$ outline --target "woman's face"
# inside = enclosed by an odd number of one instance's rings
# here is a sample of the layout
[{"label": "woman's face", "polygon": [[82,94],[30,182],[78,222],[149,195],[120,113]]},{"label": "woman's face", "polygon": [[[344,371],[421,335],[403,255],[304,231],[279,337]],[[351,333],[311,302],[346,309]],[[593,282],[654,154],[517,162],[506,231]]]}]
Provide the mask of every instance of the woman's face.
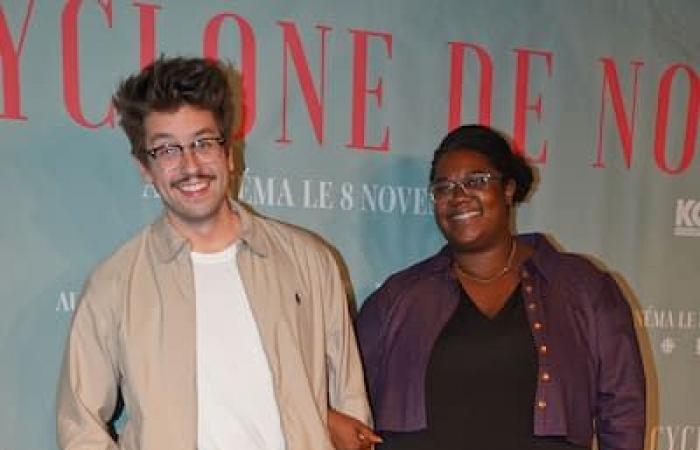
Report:
[{"label": "woman's face", "polygon": [[432,184],[435,197],[434,210],[437,224],[451,247],[457,251],[475,251],[488,248],[506,238],[510,232],[510,207],[515,189],[515,182],[511,180],[504,184],[500,174],[485,156],[478,152],[466,149],[451,151],[443,155],[438,161],[435,167],[435,178]]}]

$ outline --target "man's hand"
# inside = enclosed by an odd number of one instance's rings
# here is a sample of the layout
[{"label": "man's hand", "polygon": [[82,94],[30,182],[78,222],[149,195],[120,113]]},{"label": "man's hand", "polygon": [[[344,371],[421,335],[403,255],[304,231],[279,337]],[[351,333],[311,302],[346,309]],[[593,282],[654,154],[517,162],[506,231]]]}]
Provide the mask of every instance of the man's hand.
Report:
[{"label": "man's hand", "polygon": [[382,442],[381,438],[370,428],[355,418],[329,408],[328,413],[328,427],[332,443],[337,450],[352,450],[371,449],[376,444]]}]

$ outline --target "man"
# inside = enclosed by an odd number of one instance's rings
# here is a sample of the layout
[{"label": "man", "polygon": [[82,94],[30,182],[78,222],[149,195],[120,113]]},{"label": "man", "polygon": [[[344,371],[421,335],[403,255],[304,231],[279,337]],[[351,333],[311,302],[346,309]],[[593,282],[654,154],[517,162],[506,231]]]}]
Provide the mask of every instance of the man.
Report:
[{"label": "man", "polygon": [[[59,446],[63,449],[130,449],[155,450],[270,449],[307,450],[339,448],[369,448],[378,439],[367,426],[369,410],[345,292],[331,252],[308,232],[251,214],[228,196],[232,168],[231,140],[234,115],[230,71],[219,63],[206,59],[162,58],[120,84],[113,100],[143,179],[154,186],[163,201],[164,215],[141,231],[97,267],[87,281],[70,330],[59,387],[57,421]],[[121,397],[128,419],[115,443],[110,423]]]}]

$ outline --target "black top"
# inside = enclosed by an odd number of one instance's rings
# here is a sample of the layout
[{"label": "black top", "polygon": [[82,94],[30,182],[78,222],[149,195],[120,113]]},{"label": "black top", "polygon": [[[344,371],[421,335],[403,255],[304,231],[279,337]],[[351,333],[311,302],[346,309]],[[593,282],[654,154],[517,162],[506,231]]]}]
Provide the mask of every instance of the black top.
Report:
[{"label": "black top", "polygon": [[385,443],[377,448],[383,450],[569,450],[582,448],[568,443],[561,437],[533,437],[533,412],[537,378],[537,357],[519,286],[500,311],[492,318],[485,316],[464,292],[455,312],[442,331],[432,351],[426,377],[427,430],[404,433],[382,433]]}]

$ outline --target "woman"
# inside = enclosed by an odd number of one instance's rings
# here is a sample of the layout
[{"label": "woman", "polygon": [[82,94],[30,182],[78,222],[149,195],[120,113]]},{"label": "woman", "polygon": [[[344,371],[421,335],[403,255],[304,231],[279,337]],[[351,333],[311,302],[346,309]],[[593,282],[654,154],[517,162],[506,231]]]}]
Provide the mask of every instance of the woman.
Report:
[{"label": "woman", "polygon": [[364,304],[358,318],[358,333],[374,410],[375,426],[385,441],[379,449],[478,450],[591,449],[594,434],[601,450],[643,449],[645,422],[645,379],[630,310],[613,279],[580,256],[558,252],[541,234],[514,236],[511,231],[513,208],[527,196],[533,180],[532,170],[501,135],[488,127],[474,125],[459,127],[447,135],[434,154],[430,175],[430,189],[436,221],[448,244],[435,255],[390,277]]}]

